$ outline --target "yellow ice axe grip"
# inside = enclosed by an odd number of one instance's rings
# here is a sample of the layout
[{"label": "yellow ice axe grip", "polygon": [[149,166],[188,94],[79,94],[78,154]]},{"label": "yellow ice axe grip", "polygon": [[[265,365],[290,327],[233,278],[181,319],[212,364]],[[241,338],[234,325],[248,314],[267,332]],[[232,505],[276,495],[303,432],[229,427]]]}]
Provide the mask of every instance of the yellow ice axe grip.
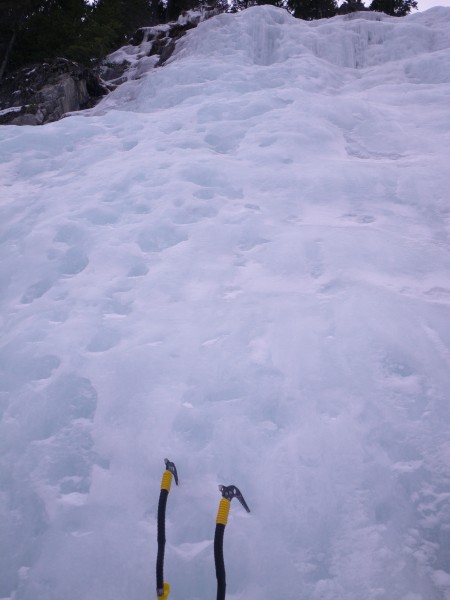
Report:
[{"label": "yellow ice axe grip", "polygon": [[228,518],[231,502],[227,499],[222,497],[220,501],[217,515],[216,520],[216,524],[218,524],[226,526]]},{"label": "yellow ice axe grip", "polygon": [[165,600],[167,600],[170,590],[170,584],[165,582],[164,585],[163,594],[160,596],[158,596],[158,599]]},{"label": "yellow ice axe grip", "polygon": [[161,482],[161,490],[165,490],[169,493],[172,481],[173,474],[169,470],[165,470],[163,474]]}]

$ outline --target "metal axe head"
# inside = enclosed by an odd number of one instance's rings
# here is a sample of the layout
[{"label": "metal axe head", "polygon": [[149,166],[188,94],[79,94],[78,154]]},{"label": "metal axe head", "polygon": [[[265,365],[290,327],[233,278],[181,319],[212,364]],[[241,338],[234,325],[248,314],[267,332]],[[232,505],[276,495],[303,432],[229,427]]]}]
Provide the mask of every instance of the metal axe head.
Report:
[{"label": "metal axe head", "polygon": [[237,498],[247,512],[250,512],[250,510],[244,499],[243,495],[237,487],[233,485],[227,486],[219,485],[219,490],[222,494],[222,497],[230,501],[234,498]]},{"label": "metal axe head", "polygon": [[166,470],[170,471],[173,475],[175,480],[176,485],[178,485],[178,479],[177,470],[175,464],[167,459],[166,457],[164,460],[166,466]]}]

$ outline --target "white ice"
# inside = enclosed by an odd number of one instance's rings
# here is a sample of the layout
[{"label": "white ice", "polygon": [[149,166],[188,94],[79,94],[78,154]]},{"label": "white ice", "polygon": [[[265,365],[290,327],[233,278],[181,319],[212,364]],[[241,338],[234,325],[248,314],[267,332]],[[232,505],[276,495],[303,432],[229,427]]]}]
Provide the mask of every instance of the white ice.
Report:
[{"label": "white ice", "polygon": [[0,304],[0,599],[18,600],[142,600],[155,597],[156,513],[164,457],[176,462],[181,485],[170,492],[167,510],[166,574],[173,600],[206,600],[216,596],[212,544],[220,484],[237,484],[252,511],[248,516],[234,499],[224,540],[229,600],[449,600],[450,584],[450,8],[436,8],[401,19],[363,13],[310,23],[295,20],[285,11],[267,6],[210,19],[186,34],[169,63],[119,87],[93,111],[41,127],[1,127]]}]

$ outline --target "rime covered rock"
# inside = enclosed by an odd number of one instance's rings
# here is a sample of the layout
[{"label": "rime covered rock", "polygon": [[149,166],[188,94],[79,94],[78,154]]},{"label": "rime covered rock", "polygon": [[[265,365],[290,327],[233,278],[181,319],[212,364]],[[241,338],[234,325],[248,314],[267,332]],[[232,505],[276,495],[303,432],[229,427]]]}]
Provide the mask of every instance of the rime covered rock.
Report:
[{"label": "rime covered rock", "polygon": [[128,80],[140,78],[143,74],[156,67],[162,66],[172,55],[175,49],[177,41],[183,37],[188,31],[194,28],[201,22],[217,14],[214,10],[205,9],[198,11],[188,11],[184,13],[175,21],[150,27],[139,28],[129,39],[125,45],[108,56],[104,62],[101,73],[104,80],[111,86],[117,86]]}]

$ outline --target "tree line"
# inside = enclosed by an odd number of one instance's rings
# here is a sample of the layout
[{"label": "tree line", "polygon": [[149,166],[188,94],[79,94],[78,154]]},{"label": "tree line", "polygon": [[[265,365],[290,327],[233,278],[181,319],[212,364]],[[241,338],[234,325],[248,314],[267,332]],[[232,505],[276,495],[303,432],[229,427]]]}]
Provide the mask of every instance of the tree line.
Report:
[{"label": "tree line", "polygon": [[384,12],[393,16],[404,16],[417,6],[417,0],[373,0],[368,8],[360,0],[345,0],[339,7],[336,0],[90,0],[0,0],[0,80],[6,72],[30,64],[58,57],[68,58],[89,65],[95,64],[113,50],[121,46],[129,35],[141,26],[150,26],[175,20],[185,11],[198,8],[202,5],[220,12],[236,12],[257,4],[269,4],[288,9],[295,17],[307,20],[326,18],[359,10],[370,10]]}]

